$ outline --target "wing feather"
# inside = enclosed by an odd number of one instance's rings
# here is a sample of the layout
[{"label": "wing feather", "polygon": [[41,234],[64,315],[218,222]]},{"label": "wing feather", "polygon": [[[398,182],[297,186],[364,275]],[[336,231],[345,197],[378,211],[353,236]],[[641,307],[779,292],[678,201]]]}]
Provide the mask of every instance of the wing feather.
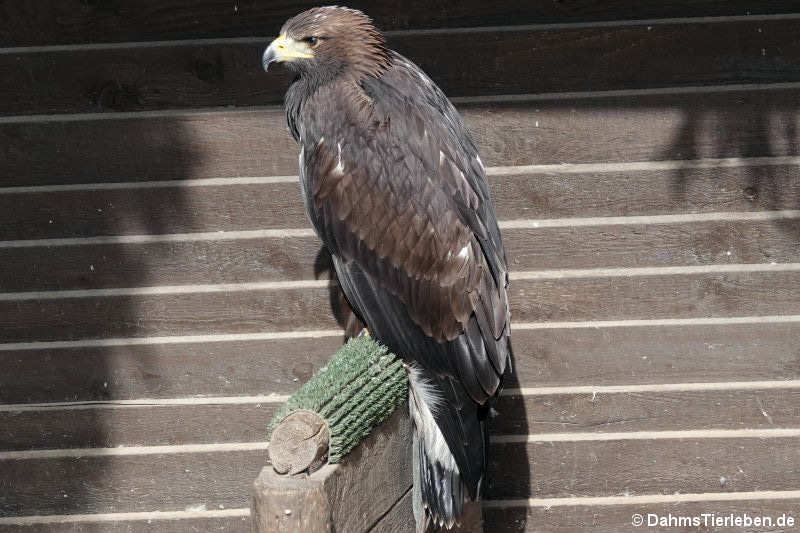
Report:
[{"label": "wing feather", "polygon": [[[331,86],[321,90],[300,110],[302,143],[305,148],[301,177],[311,220],[332,255],[342,288],[359,316],[391,350],[425,368],[444,393],[449,407],[435,417],[460,469],[474,490],[485,467],[484,448],[463,445],[482,432],[476,409],[497,392],[510,355],[506,259],[482,164],[466,129],[452,105],[432,83],[419,82],[427,77],[411,63],[395,54],[395,65],[379,79],[370,79],[358,87]],[[353,106],[353,91],[362,92]]]}]

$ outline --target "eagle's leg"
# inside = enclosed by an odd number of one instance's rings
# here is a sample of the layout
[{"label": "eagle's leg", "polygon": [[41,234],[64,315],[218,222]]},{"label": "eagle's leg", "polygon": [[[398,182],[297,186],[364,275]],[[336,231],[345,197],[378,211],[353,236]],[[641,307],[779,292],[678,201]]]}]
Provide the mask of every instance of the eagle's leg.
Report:
[{"label": "eagle's leg", "polygon": [[431,524],[451,529],[461,515],[466,494],[455,460],[436,422],[434,414],[439,409],[446,409],[443,398],[434,383],[424,377],[424,370],[413,365],[407,367],[409,378],[409,409],[414,428],[412,456],[413,483],[412,498],[414,514],[418,532],[423,533]]}]

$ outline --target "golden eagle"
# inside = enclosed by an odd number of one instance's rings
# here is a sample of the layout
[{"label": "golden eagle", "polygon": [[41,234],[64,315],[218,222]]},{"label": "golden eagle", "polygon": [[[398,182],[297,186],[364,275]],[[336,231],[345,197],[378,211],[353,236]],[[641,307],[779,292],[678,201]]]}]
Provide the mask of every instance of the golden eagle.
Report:
[{"label": "golden eagle", "polygon": [[389,48],[381,34],[361,11],[338,7],[319,7],[304,12],[288,20],[262,57],[265,70],[274,62],[281,62],[298,75],[286,93],[285,106],[290,131],[300,145],[299,164],[304,203],[314,228],[332,255],[336,273],[349,303],[375,337],[408,363],[411,395],[410,408],[415,430],[415,504],[426,513],[424,522],[450,527],[458,521],[465,499],[479,499],[486,474],[488,441],[485,422],[489,409],[488,400],[496,396],[511,356],[506,257],[479,154],[459,114],[436,84],[415,64]]}]

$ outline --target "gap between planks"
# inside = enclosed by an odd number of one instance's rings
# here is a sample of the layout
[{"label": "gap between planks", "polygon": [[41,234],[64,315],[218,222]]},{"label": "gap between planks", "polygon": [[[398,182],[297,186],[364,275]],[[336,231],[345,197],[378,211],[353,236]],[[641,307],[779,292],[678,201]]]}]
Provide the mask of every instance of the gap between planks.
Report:
[{"label": "gap between planks", "polygon": [[[112,347],[121,346],[136,346],[170,344],[190,344],[216,342],[256,341],[286,339],[301,339],[335,337],[343,337],[343,330],[307,330],[303,331],[269,332],[230,334],[188,335],[94,339],[55,341],[40,341],[5,343],[0,343],[0,351],[17,351]],[[638,319],[603,321],[545,322],[514,323],[513,329],[518,330],[600,328],[641,327],[729,325],[779,323],[800,323],[800,315],[763,315],[759,316],[682,318],[664,319]]]},{"label": "gap between planks", "polygon": [[59,410],[119,409],[130,408],[139,408],[189,406],[245,405],[273,404],[286,402],[290,395],[273,394],[250,396],[198,397],[178,398],[152,398],[109,400],[65,402],[29,403],[17,404],[0,404],[0,412],[50,411]]},{"label": "gap between planks", "polygon": [[[559,442],[597,442],[639,440],[668,440],[796,438],[800,437],[800,428],[769,428],[767,429],[727,429],[615,432],[556,433],[519,435],[496,435],[489,438],[491,442],[497,444],[552,443]],[[0,451],[0,461],[35,460],[66,458],[107,457],[211,453],[223,453],[247,451],[267,451],[269,444],[268,440],[260,442],[231,442],[227,443],[107,447],[99,448],[46,449],[9,451]]]},{"label": "gap between planks", "polygon": [[[795,20],[800,18],[800,13],[780,13],[776,14],[710,16],[681,18],[677,17],[646,19],[595,21],[584,22],[481,26],[446,28],[391,30],[380,32],[388,38],[404,36],[481,34],[510,32],[558,30],[666,25],[673,24],[701,24],[735,22],[766,22],[778,20]],[[66,44],[60,45],[38,45],[11,47],[0,47],[0,54],[24,54],[119,49],[146,48],[172,46],[198,46],[244,44],[262,44],[266,46],[275,36],[263,36],[207,38],[169,40]]]},{"label": "gap between planks", "polygon": [[[531,174],[572,174],[701,169],[726,168],[743,168],[800,165],[800,156],[775,156],[769,157],[735,158],[710,158],[690,160],[677,160],[597,163],[574,163],[504,166],[486,167],[486,176],[521,176]],[[284,183],[298,183],[298,176],[293,175],[285,176],[246,176],[240,177],[188,179],[118,182],[25,186],[0,187],[0,194],[18,194],[87,191],[161,188],[177,188],[271,184]]]},{"label": "gap between planks", "polygon": [[94,448],[51,449],[12,451],[0,451],[0,461],[7,460],[52,459],[63,458],[108,457],[154,455],[190,454],[197,453],[223,453],[247,451],[266,451],[269,444],[268,440],[259,442],[238,442],[203,444],[164,445],[140,446],[125,446]]},{"label": "gap between planks", "polygon": [[488,500],[483,503],[484,508],[541,507],[582,506],[637,505],[649,504],[729,501],[773,500],[800,499],[800,490],[770,491],[731,492],[711,493],[685,493],[618,496],[543,498],[538,498],[507,500]]},{"label": "gap between planks", "polygon": [[303,331],[269,332],[225,334],[191,335],[92,339],[62,341],[39,341],[12,343],[0,343],[0,351],[51,349],[102,348],[121,346],[144,346],[168,344],[190,344],[216,342],[231,342],[277,340],[289,339],[290,340],[315,338],[344,337],[344,330],[308,330]]},{"label": "gap between planks", "polygon": [[[136,296],[160,296],[169,295],[291,290],[296,289],[316,289],[337,286],[333,281],[325,279],[319,280],[306,280],[263,282],[249,282],[214,284],[196,284],[94,289],[75,289],[44,291],[29,291],[0,293],[0,301],[21,301]],[[611,277],[638,277],[733,273],[778,272],[800,272],[800,263],[758,263],[756,264],[730,264],[648,267],[567,269],[511,272],[510,281],[524,281]]]},{"label": "gap between planks", "polygon": [[[116,235],[89,237],[8,240],[0,241],[0,249],[43,247],[162,243],[183,242],[247,240],[270,238],[282,239],[316,237],[315,231],[309,227],[289,229],[271,229],[160,234]],[[535,229],[565,227],[590,227],[617,225],[642,225],[696,223],[720,221],[768,221],[800,219],[800,210],[775,210],[769,211],[721,212],[663,215],[608,216],[604,217],[576,217],[545,219],[502,220],[498,222],[500,229]]]},{"label": "gap between planks", "polygon": [[498,435],[490,437],[492,443],[501,444],[592,441],[599,442],[609,441],[642,440],[728,439],[749,438],[765,439],[770,438],[795,438],[800,437],[800,428],[784,428],[746,429],[723,429],[689,430],[612,432],[543,433],[539,434],[517,435]]},{"label": "gap between planks", "polygon": [[[600,99],[612,97],[637,97],[760,91],[789,90],[800,89],[800,82],[780,82],[778,83],[709,85],[617,90],[516,94],[469,97],[454,97],[450,99],[455,105],[470,104],[518,103],[560,100],[591,99]],[[187,117],[219,114],[223,115],[250,114],[257,112],[270,111],[282,113],[284,107],[277,105],[261,105],[236,108],[224,107],[209,107],[189,109],[173,109],[121,112],[95,112],[4,116],[0,117],[0,124],[64,122],[174,117]]]},{"label": "gap between planks", "polygon": [[[658,392],[693,392],[700,391],[767,390],[800,389],[800,380],[766,380],[762,381],[730,382],[706,382],[612,385],[593,385],[513,388],[501,390],[501,396],[518,396],[571,395],[591,394],[595,395]],[[0,412],[12,412],[105,409],[187,406],[242,405],[273,404],[283,403],[289,399],[289,395],[270,394],[255,396],[199,397],[179,398],[111,400],[91,401],[8,404],[0,404]]]},{"label": "gap between planks", "polygon": [[0,526],[6,525],[17,526],[28,526],[46,524],[59,524],[93,522],[118,522],[135,521],[168,520],[203,519],[220,518],[245,518],[250,516],[250,508],[236,508],[234,509],[216,509],[200,511],[158,511],[115,513],[81,514],[53,515],[35,515],[12,517],[0,517]]}]

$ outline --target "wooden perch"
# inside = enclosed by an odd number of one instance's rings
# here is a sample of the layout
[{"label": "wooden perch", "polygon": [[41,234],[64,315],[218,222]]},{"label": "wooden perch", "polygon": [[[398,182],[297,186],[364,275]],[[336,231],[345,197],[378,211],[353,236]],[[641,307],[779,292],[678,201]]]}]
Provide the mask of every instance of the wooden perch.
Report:
[{"label": "wooden perch", "polygon": [[[306,533],[357,533],[377,531],[411,532],[416,530],[412,498],[412,430],[408,415],[407,378],[402,361],[367,336],[349,342],[278,410],[267,428],[271,465],[264,468],[255,482],[252,505],[253,533],[301,532]],[[464,523],[472,526],[458,531],[480,531],[480,505],[467,505]]]},{"label": "wooden perch", "polygon": [[339,532],[386,531],[414,531],[414,519],[411,510],[411,428],[406,409],[401,406],[385,423],[378,428],[339,464],[325,466],[310,475],[284,476],[275,472],[271,466],[264,467],[255,482],[252,505],[253,533]]},{"label": "wooden perch", "polygon": [[[402,404],[394,414],[339,463],[325,465],[312,474],[280,475],[269,465],[264,467],[253,485],[252,514],[252,533],[410,533],[416,530],[412,509],[412,475],[411,454],[412,430],[406,404]],[[466,504],[463,526],[449,531],[476,533],[482,531],[480,504]],[[306,422],[301,421],[297,449],[304,450],[297,455],[307,461],[314,446],[300,441],[315,443],[316,439],[307,439],[308,434],[314,432],[314,426],[305,426]],[[289,452],[290,460],[295,460],[293,454]]]},{"label": "wooden perch", "polygon": [[326,421],[313,411],[299,410],[288,415],[273,431],[269,446],[270,461],[276,473],[294,475],[306,471],[313,472],[321,466],[327,458],[330,437]]}]

